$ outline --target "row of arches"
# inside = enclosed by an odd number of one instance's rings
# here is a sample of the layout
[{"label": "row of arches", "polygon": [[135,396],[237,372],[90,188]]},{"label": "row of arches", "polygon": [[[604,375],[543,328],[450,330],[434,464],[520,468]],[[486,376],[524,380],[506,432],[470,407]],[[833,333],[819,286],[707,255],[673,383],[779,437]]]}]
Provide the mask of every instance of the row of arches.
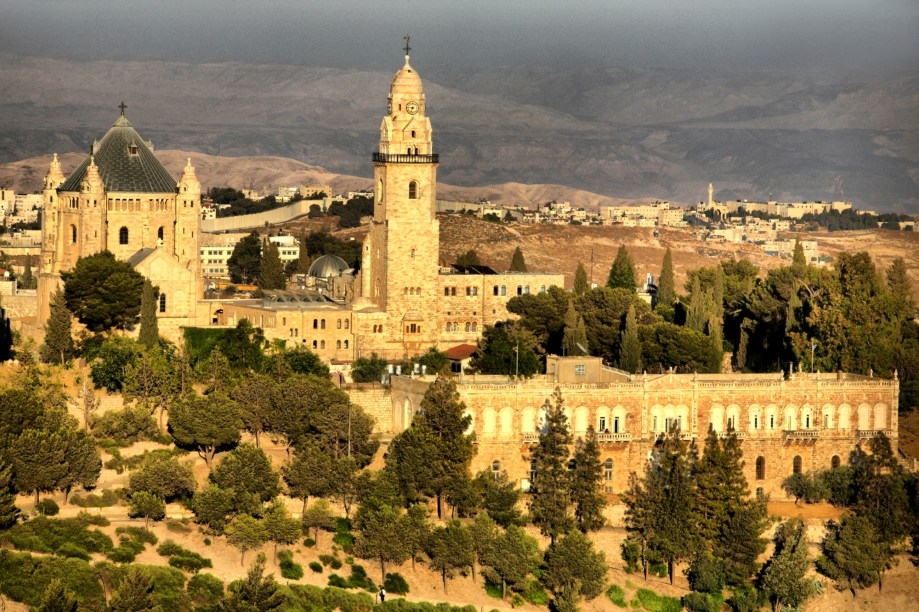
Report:
[{"label": "row of arches", "polygon": [[[518,431],[522,434],[535,434],[543,431],[546,425],[546,407],[535,408],[526,406],[520,413],[519,423],[515,428],[513,407],[505,407],[498,409],[487,407],[482,410],[480,434],[482,438],[514,438]],[[612,409],[604,407],[598,409],[591,423],[589,410],[583,406],[572,409],[568,407],[564,409],[572,432],[576,435],[585,433],[591,424],[598,433],[626,433],[629,429],[628,415],[622,405]],[[476,415],[467,409],[466,414],[471,417],[468,433],[476,429]]]},{"label": "row of arches", "polygon": [[[445,332],[458,332],[460,329],[460,323],[453,321],[455,322],[447,322],[445,325]],[[477,322],[464,322],[464,332],[477,332]]]},{"label": "row of arches", "polygon": [[709,409],[709,422],[714,430],[720,432],[732,429],[739,431],[747,430],[752,432],[759,431],[811,429],[831,429],[848,430],[854,427],[859,430],[881,430],[887,428],[889,408],[885,403],[878,403],[873,406],[863,402],[854,410],[855,422],[853,423],[853,408],[845,403],[838,406],[826,404],[818,411],[813,406],[806,404],[799,407],[792,404],[780,409],[775,403],[764,406],[754,404],[747,407],[745,423],[741,421],[742,409],[736,404],[731,404],[726,407],[715,403]]},{"label": "row of arches", "polygon": [[[127,226],[122,226],[118,232],[118,241],[119,245],[128,245],[130,241],[130,232]],[[76,244],[78,241],[78,231],[75,224],[70,224],[70,240],[71,244]],[[164,227],[160,226],[157,231],[157,241],[161,244],[164,239]]]}]

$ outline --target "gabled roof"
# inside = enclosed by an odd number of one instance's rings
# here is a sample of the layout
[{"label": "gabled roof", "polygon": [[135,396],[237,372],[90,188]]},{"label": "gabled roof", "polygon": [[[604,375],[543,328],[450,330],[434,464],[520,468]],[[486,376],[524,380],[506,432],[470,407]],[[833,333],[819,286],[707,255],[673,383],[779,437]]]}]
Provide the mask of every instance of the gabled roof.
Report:
[{"label": "gabled roof", "polygon": [[142,248],[130,257],[128,258],[127,263],[135,268],[146,259],[154,253],[155,253],[156,249],[150,248]]},{"label": "gabled roof", "polygon": [[177,189],[177,182],[156,157],[125,116],[121,115],[112,127],[101,140],[93,143],[93,151],[59,187],[59,191],[68,192],[78,192],[92,158],[97,166],[107,192],[150,193],[175,193]]},{"label": "gabled roof", "polygon": [[476,352],[478,346],[469,344],[462,344],[450,348],[445,351],[445,356],[449,359],[455,361],[461,361],[470,357]]}]

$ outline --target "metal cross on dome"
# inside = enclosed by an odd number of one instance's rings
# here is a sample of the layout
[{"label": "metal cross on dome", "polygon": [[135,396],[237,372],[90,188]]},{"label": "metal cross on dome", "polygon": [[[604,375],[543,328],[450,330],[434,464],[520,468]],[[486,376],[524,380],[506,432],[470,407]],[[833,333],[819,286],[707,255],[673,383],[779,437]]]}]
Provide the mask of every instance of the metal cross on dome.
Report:
[{"label": "metal cross on dome", "polygon": [[122,101],[119,107],[121,111],[121,115],[123,115],[125,114],[125,110],[127,107],[123,101]]},{"label": "metal cross on dome", "polygon": [[405,55],[409,55],[411,48],[409,45],[410,39],[410,37],[411,36],[407,35],[403,37],[403,38],[405,42]]}]

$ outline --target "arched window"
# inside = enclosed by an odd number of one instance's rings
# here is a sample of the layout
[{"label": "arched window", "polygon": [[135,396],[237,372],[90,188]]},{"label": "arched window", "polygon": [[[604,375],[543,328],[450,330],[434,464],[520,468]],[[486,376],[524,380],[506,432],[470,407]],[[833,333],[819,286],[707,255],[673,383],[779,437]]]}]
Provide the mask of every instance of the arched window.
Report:
[{"label": "arched window", "polygon": [[341,340],[337,340],[336,343],[336,349],[341,349]]},{"label": "arched window", "polygon": [[477,331],[477,324],[478,323],[474,322],[472,324],[472,331],[475,332]]},{"label": "arched window", "polygon": [[494,460],[492,464],[491,468],[493,475],[496,479],[500,476],[501,468],[501,464],[499,460]]},{"label": "arched window", "polygon": [[157,233],[157,237],[160,242],[164,239],[164,229],[161,225],[158,229]]},{"label": "arched window", "polygon": [[604,471],[604,482],[605,480],[604,489],[604,493],[612,493],[613,491],[612,483],[613,477],[613,460],[609,457],[604,463],[603,467]]},{"label": "arched window", "polygon": [[314,319],[313,324],[313,329],[318,329],[318,319]]},{"label": "arched window", "polygon": [[501,296],[505,296],[506,294],[506,286],[502,285],[500,289],[500,294]]},{"label": "arched window", "polygon": [[468,332],[470,331],[471,325],[469,322],[466,322],[465,325],[465,331]]},{"label": "arched window", "polygon": [[755,465],[756,467],[756,480],[765,480],[765,458],[761,456],[757,457]]},{"label": "arched window", "polygon": [[417,181],[410,181],[409,186],[408,195],[409,199],[417,199]]},{"label": "arched window", "polygon": [[838,455],[834,455],[831,460],[831,467],[832,469],[836,469],[840,467],[841,461],[839,456]]},{"label": "arched window", "polygon": [[325,329],[326,327],[326,320],[324,319],[323,318],[320,322],[320,327],[321,329]]},{"label": "arched window", "polygon": [[322,340],[320,343],[320,347],[321,349],[325,349],[325,340]]},{"label": "arched window", "polygon": [[313,349],[317,349],[318,347],[318,343],[315,339],[312,343],[312,347]]},{"label": "arched window", "polygon": [[347,349],[349,348],[349,342],[346,338],[346,340],[344,340],[344,348]]},{"label": "arched window", "polygon": [[161,293],[159,297],[159,312],[161,313],[165,313],[166,311],[167,299],[165,294]]},{"label": "arched window", "polygon": [[802,471],[802,458],[799,456],[795,456],[793,459],[793,474],[800,474]]},{"label": "arched window", "polygon": [[765,493],[763,488],[759,486],[756,490],[756,495],[757,499],[760,499],[764,497]]},{"label": "arched window", "polygon": [[129,233],[128,228],[123,226],[119,231],[119,245],[127,245],[129,240]]},{"label": "arched window", "polygon": [[70,227],[71,231],[71,243],[75,244],[77,241],[77,230],[76,226],[72,224]]}]

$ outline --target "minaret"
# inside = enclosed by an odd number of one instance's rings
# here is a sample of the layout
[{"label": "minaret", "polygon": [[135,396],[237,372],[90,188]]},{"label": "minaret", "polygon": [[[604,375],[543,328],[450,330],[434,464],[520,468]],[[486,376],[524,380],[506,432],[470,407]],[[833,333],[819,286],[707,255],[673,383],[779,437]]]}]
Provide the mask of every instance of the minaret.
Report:
[{"label": "minaret", "polygon": [[402,354],[412,354],[424,344],[429,347],[437,339],[439,223],[435,217],[437,155],[433,153],[431,124],[426,115],[426,100],[421,79],[410,63],[408,37],[406,37],[405,63],[392,79],[386,113],[381,123],[379,149],[373,156],[375,183],[375,211],[370,233],[363,256],[362,273],[362,295],[387,312],[386,342],[402,344]]},{"label": "minaret", "polygon": [[710,208],[712,207],[714,202],[713,199],[713,185],[710,181],[708,188],[708,207]]}]

